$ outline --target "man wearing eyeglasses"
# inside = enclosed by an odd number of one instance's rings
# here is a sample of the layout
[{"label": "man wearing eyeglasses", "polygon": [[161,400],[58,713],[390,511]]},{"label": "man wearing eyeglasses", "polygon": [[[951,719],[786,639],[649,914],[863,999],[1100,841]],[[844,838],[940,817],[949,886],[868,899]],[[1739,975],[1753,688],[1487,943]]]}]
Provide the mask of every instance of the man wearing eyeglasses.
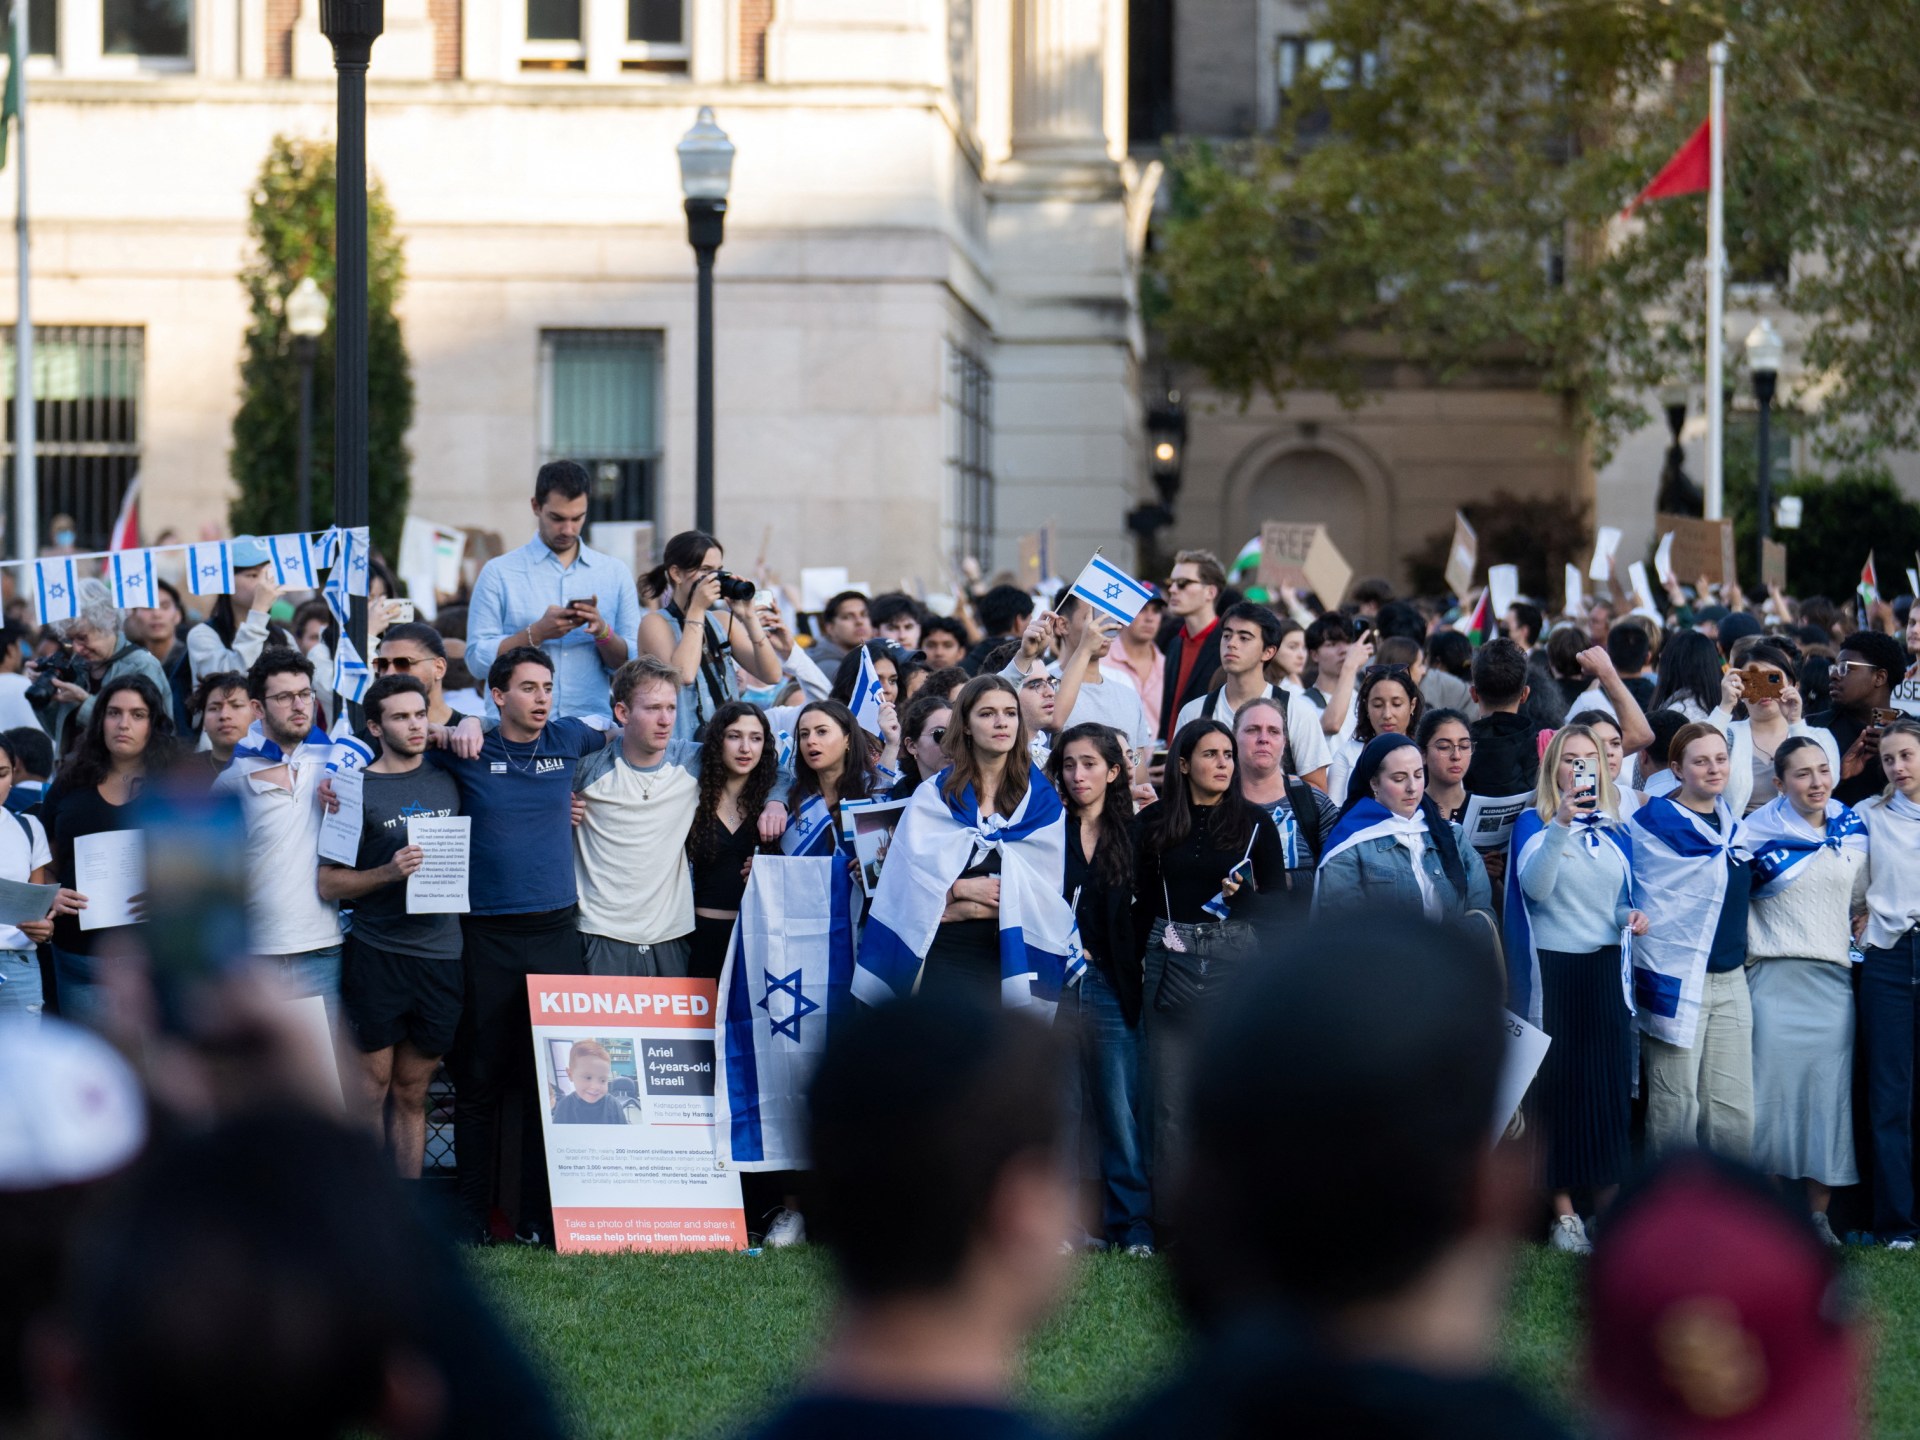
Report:
[{"label": "man wearing eyeglasses", "polygon": [[1179,551],[1166,587],[1169,613],[1182,622],[1168,645],[1160,715],[1160,738],[1171,739],[1179,713],[1189,702],[1207,694],[1212,677],[1219,668],[1221,641],[1216,603],[1225,583],[1225,574],[1216,556],[1205,550]]},{"label": "man wearing eyeglasses", "polygon": [[214,786],[215,792],[239,798],[247,832],[249,950],[274,961],[302,995],[321,994],[332,1018],[337,1018],[341,949],[337,905],[319,896],[316,861],[323,810],[318,794],[329,752],[324,732],[313,733],[316,710],[313,664],[291,647],[268,647],[247,672],[248,695],[264,736],[260,744],[243,743]]},{"label": "man wearing eyeglasses", "polygon": [[1829,730],[1841,754],[1841,768],[1834,787],[1834,798],[1853,806],[1885,789],[1887,782],[1878,751],[1884,716],[1890,712],[1891,687],[1904,675],[1906,657],[1899,642],[1891,636],[1863,629],[1847,636],[1829,673],[1830,710],[1806,717],[1806,725]]}]

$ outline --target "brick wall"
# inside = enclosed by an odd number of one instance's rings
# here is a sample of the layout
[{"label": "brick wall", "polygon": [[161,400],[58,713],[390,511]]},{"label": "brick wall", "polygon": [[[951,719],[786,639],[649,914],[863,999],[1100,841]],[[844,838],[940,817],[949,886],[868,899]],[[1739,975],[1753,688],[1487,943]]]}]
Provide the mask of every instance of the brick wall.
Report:
[{"label": "brick wall", "polygon": [[766,73],[766,33],[772,17],[774,0],[738,0],[739,11],[738,30],[739,38],[738,75],[741,80],[764,80]]},{"label": "brick wall", "polygon": [[295,27],[301,0],[266,0],[266,75],[275,78],[285,78],[291,75],[292,33]]},{"label": "brick wall", "polygon": [[428,0],[429,17],[434,29],[434,78],[442,80],[460,78],[461,72],[462,0]]}]

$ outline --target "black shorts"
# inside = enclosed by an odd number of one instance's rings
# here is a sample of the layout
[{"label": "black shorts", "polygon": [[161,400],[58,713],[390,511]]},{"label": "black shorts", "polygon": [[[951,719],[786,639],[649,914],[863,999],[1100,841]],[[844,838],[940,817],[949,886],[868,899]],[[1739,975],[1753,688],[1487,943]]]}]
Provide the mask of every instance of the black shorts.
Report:
[{"label": "black shorts", "polygon": [[404,1038],[424,1056],[443,1056],[452,1046],[463,1003],[463,970],[461,957],[427,958],[381,950],[348,933],[343,944],[341,995],[344,1014],[360,1051],[368,1053],[393,1046]]}]

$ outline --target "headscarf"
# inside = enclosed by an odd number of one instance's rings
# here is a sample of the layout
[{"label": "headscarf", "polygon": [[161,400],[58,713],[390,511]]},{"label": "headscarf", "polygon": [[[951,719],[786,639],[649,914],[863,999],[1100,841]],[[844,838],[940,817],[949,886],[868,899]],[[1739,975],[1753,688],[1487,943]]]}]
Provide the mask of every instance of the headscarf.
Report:
[{"label": "headscarf", "polygon": [[[1413,738],[1404,734],[1393,733],[1376,736],[1366,744],[1352,772],[1340,817],[1344,821],[1361,801],[1372,801],[1372,784],[1389,756],[1401,747],[1419,748]],[[1467,877],[1451,824],[1431,796],[1423,793],[1418,814],[1422,818],[1447,878],[1463,901],[1468,893]]]}]

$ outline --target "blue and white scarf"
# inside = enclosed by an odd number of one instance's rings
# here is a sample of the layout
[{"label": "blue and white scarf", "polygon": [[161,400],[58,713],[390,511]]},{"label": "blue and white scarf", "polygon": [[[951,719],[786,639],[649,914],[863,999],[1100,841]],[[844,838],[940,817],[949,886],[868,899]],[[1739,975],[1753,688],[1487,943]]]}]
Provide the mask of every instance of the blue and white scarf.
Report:
[{"label": "blue and white scarf", "polygon": [[789,856],[819,856],[833,854],[838,847],[839,835],[831,811],[822,797],[817,793],[808,797],[791,821],[781,840],[782,853]]},{"label": "blue and white scarf", "polygon": [[1669,797],[1653,797],[1635,813],[1630,826],[1633,862],[1633,905],[1648,917],[1650,930],[1633,945],[1634,999],[1642,1031],[1681,1048],[1691,1048],[1698,1028],[1707,964],[1729,880],[1729,861],[1746,861],[1745,834],[1724,799],[1715,799],[1718,832],[1704,818]]},{"label": "blue and white scarf", "polygon": [[[1521,874],[1547,844],[1550,822],[1543,820],[1536,809],[1527,809],[1517,816],[1510,839],[1504,908],[1504,936],[1509,985],[1508,1008],[1539,1029],[1543,1027],[1540,965],[1528,900],[1521,883]],[[1621,894],[1630,904],[1634,848],[1628,829],[1600,814],[1575,818],[1576,838],[1591,848],[1610,843],[1621,853],[1623,863]],[[1630,1014],[1633,1010],[1631,976],[1623,976],[1623,999]]]},{"label": "blue and white scarf", "polygon": [[[1324,901],[1320,883],[1329,862],[1349,849],[1374,840],[1390,839],[1408,849],[1415,881],[1422,894],[1424,908],[1432,915],[1438,902],[1431,898],[1433,884],[1423,869],[1424,850],[1439,842],[1429,832],[1423,808],[1406,817],[1399,817],[1377,800],[1366,796],[1345,811],[1325,841],[1316,874],[1313,906],[1316,914]],[[1422,854],[1416,855],[1408,841],[1417,837],[1423,841]]]},{"label": "blue and white scarf", "polygon": [[950,803],[941,791],[945,771],[916,788],[894,832],[887,862],[862,934],[853,984],[854,996],[870,1005],[910,994],[916,988],[927,951],[935,939],[950,888],[981,851],[997,851],[1001,859],[999,921],[1002,998],[1007,1005],[1053,1008],[1065,988],[1077,982],[1086,968],[1074,911],[1061,891],[1065,866],[1066,816],[1058,794],[1037,767],[1030,769],[1027,794],[1010,816],[980,817],[972,786]]},{"label": "blue and white scarf", "polygon": [[1824,833],[1816,835],[1793,808],[1789,799],[1782,794],[1744,819],[1741,832],[1750,855],[1754,898],[1770,898],[1784,891],[1807,872],[1804,862],[1826,848],[1837,852],[1849,848],[1864,856],[1869,848],[1866,824],[1849,806],[1830,798],[1825,805]]}]

